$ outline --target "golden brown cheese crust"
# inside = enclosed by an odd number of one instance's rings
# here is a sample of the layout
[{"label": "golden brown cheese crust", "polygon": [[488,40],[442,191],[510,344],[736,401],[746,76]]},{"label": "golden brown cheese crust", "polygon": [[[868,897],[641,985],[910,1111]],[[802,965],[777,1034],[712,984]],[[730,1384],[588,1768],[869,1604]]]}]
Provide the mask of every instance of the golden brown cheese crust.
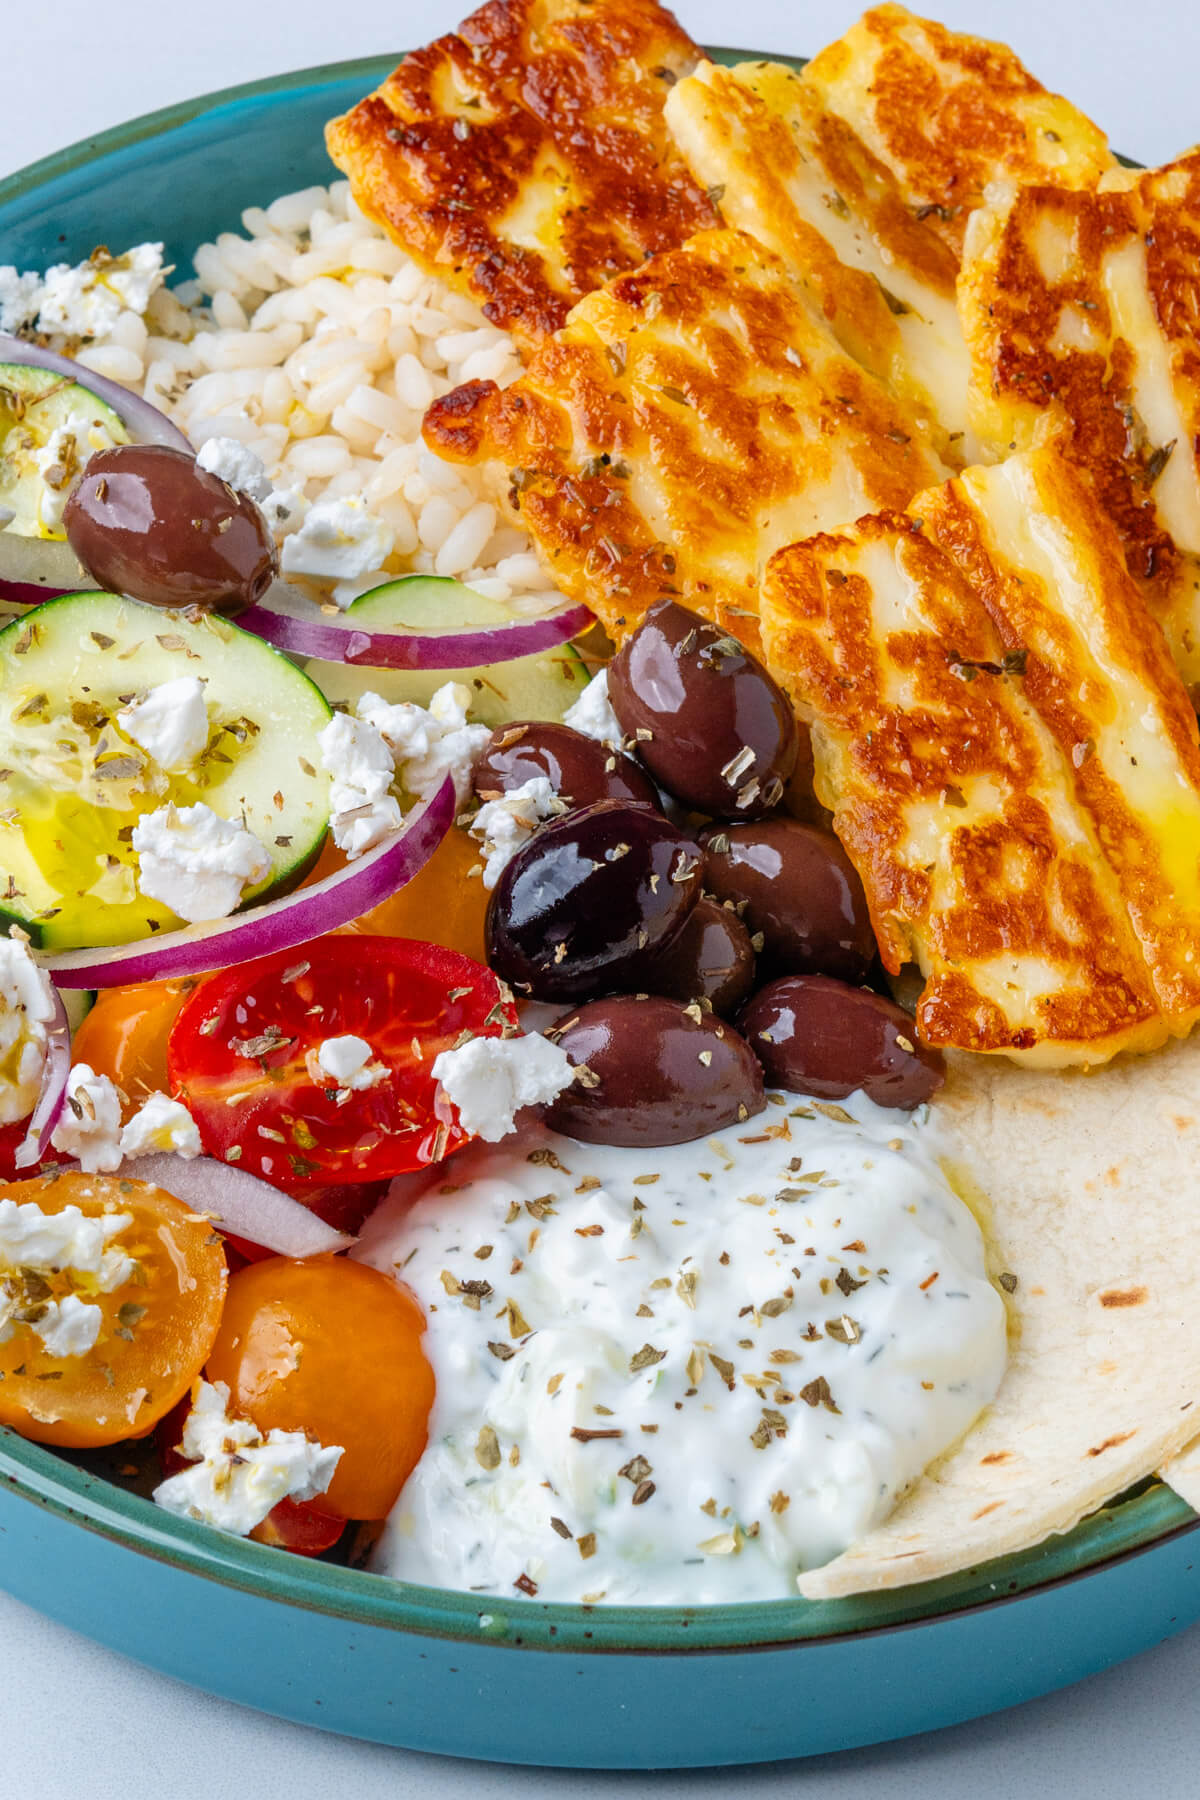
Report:
[{"label": "golden brown cheese crust", "polygon": [[1084,471],[1121,537],[1126,562],[1160,621],[1187,682],[1200,683],[1200,607],[1192,558],[1200,554],[1200,176],[1200,153],[1195,152],[1158,171],[1111,173],[1096,191],[1076,192],[1040,185],[996,188],[970,224],[959,302],[972,358],[971,421],[982,444],[991,455],[1029,446],[1046,430],[1060,431],[1064,453]]},{"label": "golden brown cheese crust", "polygon": [[898,507],[945,471],[919,444],[913,421],[868,374],[842,352],[780,260],[739,232],[707,232],[586,298],[511,388],[474,382],[434,403],[425,421],[429,446],[447,459],[498,463],[512,515],[528,531],[558,586],[593,609],[618,639],[661,597],[672,594],[751,644],[757,641],[758,583],[767,557],[784,543],[879,507]]},{"label": "golden brown cheese crust", "polygon": [[1200,1012],[1200,742],[1194,717],[1163,640],[1123,568],[1111,527],[1070,465],[1048,448],[990,469],[977,469],[915,500],[906,514],[864,519],[847,531],[790,547],[771,560],[763,587],[763,636],[768,659],[812,729],[817,790],[864,882],[885,962],[892,971],[914,958],[927,979],[916,1018],[927,1042],[1052,1066],[1101,1062],[1123,1049],[1147,1049],[1190,1028]]},{"label": "golden brown cheese crust", "polygon": [[909,208],[892,173],[863,143],[850,122],[824,109],[815,89],[793,70],[775,63],[752,63],[726,69],[704,62],[694,75],[676,85],[667,98],[666,121],[694,176],[719,197],[727,223],[756,237],[782,258],[808,291],[844,349],[877,377],[920,418],[941,455],[959,466],[963,460],[956,448],[965,433],[968,363],[955,303],[958,259],[933,229]]},{"label": "golden brown cheese crust", "polygon": [[968,213],[980,204],[986,184],[999,176],[1087,186],[1114,164],[1103,133],[1064,98],[1047,92],[1006,45],[950,31],[892,4],[868,10],[848,32],[807,64],[804,75],[829,111],[851,122],[863,143],[893,172],[907,200],[959,256]]},{"label": "golden brown cheese crust", "polygon": [[719,221],[716,210],[675,153],[662,122],[663,101],[671,83],[694,67],[702,54],[667,11],[650,0],[490,0],[452,33],[405,58],[380,89],[326,128],[330,157],[349,176],[355,200],[420,264],[476,299],[490,320],[532,345],[561,327],[573,302],[617,273]]}]

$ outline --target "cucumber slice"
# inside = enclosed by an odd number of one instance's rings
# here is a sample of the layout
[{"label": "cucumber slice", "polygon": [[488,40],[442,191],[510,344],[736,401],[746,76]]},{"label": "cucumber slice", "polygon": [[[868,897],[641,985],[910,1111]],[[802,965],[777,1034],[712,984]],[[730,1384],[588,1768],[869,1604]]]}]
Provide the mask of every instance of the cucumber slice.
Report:
[{"label": "cucumber slice", "polygon": [[[330,700],[353,704],[361,694],[372,690],[391,703],[406,701],[427,707],[434,693],[448,681],[461,682],[472,690],[471,716],[493,728],[513,718],[556,720],[579,698],[589,673],[573,645],[565,644],[542,654],[461,670],[407,671],[379,670],[311,659],[305,669]],[[347,609],[346,618],[368,630],[455,630],[475,626],[508,624],[521,615],[510,606],[484,598],[454,579],[411,575],[385,584],[364,594]]]},{"label": "cucumber slice", "polygon": [[[0,929],[19,922],[40,949],[55,950],[130,942],[182,923],[165,906],[138,894],[131,832],[139,817],[172,801],[181,807],[202,801],[224,817],[244,823],[262,842],[273,862],[267,878],[245,894],[245,904],[296,884],[319,854],[329,819],[329,780],[320,766],[315,737],[332,715],[323,695],[294,665],[264,642],[219,617],[189,618],[109,594],[88,592],[50,599],[0,631]],[[118,728],[114,717],[124,703],[165,681],[189,674],[203,680],[210,730],[208,746],[188,769],[168,774]]]},{"label": "cucumber slice", "polygon": [[[0,363],[0,507],[15,514],[5,529],[16,536],[65,539],[61,524],[62,503],[77,474],[93,451],[129,442],[126,426],[113,409],[82,385],[54,372],[30,366]],[[47,449],[55,453],[47,462]]]}]

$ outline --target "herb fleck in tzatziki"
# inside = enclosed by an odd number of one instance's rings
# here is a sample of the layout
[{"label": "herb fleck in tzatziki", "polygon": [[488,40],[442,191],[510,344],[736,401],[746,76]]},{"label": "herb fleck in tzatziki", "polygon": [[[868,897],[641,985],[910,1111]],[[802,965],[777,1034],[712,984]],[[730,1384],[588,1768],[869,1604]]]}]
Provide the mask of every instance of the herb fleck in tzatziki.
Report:
[{"label": "herb fleck in tzatziki", "polygon": [[543,1599],[692,1604],[788,1596],[798,1573],[837,1555],[883,1517],[932,1460],[962,1434],[996,1392],[1006,1359],[1005,1305],[986,1277],[981,1232],[942,1174],[924,1128],[856,1097],[843,1108],[773,1094],[763,1115],[716,1138],[652,1152],[579,1143],[538,1129],[496,1146],[473,1145],[430,1176],[402,1178],[354,1253],[412,1286],[427,1314],[426,1350],[438,1381],[428,1447],[386,1524],[372,1566],[398,1578],[490,1594],[536,1594]]}]

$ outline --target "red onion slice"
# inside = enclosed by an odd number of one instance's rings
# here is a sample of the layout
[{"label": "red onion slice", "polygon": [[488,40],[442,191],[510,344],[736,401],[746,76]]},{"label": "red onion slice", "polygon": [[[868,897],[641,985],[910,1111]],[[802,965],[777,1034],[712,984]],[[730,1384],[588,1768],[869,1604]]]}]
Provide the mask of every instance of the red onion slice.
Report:
[{"label": "red onion slice", "polygon": [[71,1031],[63,1000],[54,988],[55,1013],[47,1028],[47,1045],[38,1098],[25,1137],[14,1153],[14,1164],[19,1169],[36,1166],[49,1150],[51,1137],[63,1111],[71,1062]]},{"label": "red onion slice", "polygon": [[336,1230],[296,1200],[248,1172],[206,1156],[190,1158],[164,1153],[137,1158],[122,1165],[121,1175],[153,1183],[213,1219],[220,1228],[236,1236],[280,1254],[300,1258],[344,1250],[357,1240]]},{"label": "red onion slice", "polygon": [[189,439],[161,411],[136,393],[96,373],[75,360],[38,347],[20,338],[0,333],[0,362],[42,368],[66,377],[84,387],[109,406],[122,419],[135,442],[162,444],[194,454]]},{"label": "red onion slice", "polygon": [[303,944],[355,919],[394,894],[418,873],[445,835],[455,815],[455,788],[449,775],[431,797],[408,813],[401,828],[353,863],[318,882],[219,921],[194,926],[129,945],[85,949],[37,957],[59,986],[88,989],[204,973]]},{"label": "red onion slice", "polygon": [[325,617],[307,617],[259,604],[238,616],[239,627],[256,633],[279,650],[332,662],[395,670],[458,670],[503,662],[548,651],[576,636],[592,622],[593,614],[583,605],[567,605],[548,615],[490,626],[435,633],[413,631],[367,632],[355,626],[348,615],[344,623]]}]

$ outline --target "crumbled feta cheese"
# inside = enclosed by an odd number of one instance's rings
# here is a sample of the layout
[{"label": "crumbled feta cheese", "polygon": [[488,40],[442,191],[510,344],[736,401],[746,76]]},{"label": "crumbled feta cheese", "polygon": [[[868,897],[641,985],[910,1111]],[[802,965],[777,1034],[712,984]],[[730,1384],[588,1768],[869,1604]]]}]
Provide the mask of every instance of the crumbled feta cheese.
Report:
[{"label": "crumbled feta cheese", "polygon": [[124,1212],[85,1215],[78,1206],[69,1205],[56,1212],[46,1212],[34,1202],[18,1202],[5,1197],[0,1200],[0,1267],[32,1269],[40,1273],[70,1270],[96,1278],[102,1292],[113,1292],[132,1273],[133,1263],[120,1252],[110,1248],[113,1240],[134,1224],[133,1214]]},{"label": "crumbled feta cheese", "polygon": [[539,1034],[505,1038],[476,1036],[456,1049],[440,1052],[433,1064],[433,1076],[456,1109],[464,1129],[494,1143],[513,1131],[515,1115],[520,1108],[552,1101],[575,1080],[575,1070],[564,1050]]},{"label": "crumbled feta cheese", "polygon": [[0,270],[0,331],[15,335],[31,324],[37,315],[41,301],[42,289],[41,277],[33,272],[21,273],[12,265],[1,265]]},{"label": "crumbled feta cheese", "polygon": [[161,1092],[153,1092],[121,1132],[120,1148],[123,1158],[132,1159],[147,1154],[170,1152],[188,1159],[200,1155],[202,1147],[196,1123],[184,1105]]},{"label": "crumbled feta cheese", "polygon": [[299,529],[284,539],[281,555],[282,572],[333,581],[351,580],[379,567],[391,552],[395,535],[383,521],[371,515],[362,501],[351,497],[316,502],[308,511]]},{"label": "crumbled feta cheese", "polygon": [[64,1107],[51,1138],[52,1146],[65,1155],[75,1158],[86,1173],[114,1172],[121,1163],[121,1103],[115,1086],[109,1077],[95,1074],[87,1063],[78,1063],[70,1069]]},{"label": "crumbled feta cheese", "polygon": [[31,958],[24,937],[0,937],[0,1125],[14,1123],[27,1117],[36,1105],[48,1043],[48,1028],[55,1015],[54,993],[48,976]]},{"label": "crumbled feta cheese", "polygon": [[38,503],[38,518],[47,531],[60,532],[67,499],[87,460],[94,452],[112,447],[115,441],[103,422],[82,409],[72,412],[64,422],[53,430],[43,446],[34,452],[33,460],[42,480]]},{"label": "crumbled feta cheese", "polygon": [[607,669],[601,669],[586,686],[579,698],[563,715],[563,722],[585,736],[613,745],[620,745],[624,735],[609,698]]},{"label": "crumbled feta cheese", "polygon": [[517,788],[481,806],[469,823],[470,834],[480,840],[486,860],[483,877],[484,887],[494,888],[504,867],[533,835],[541,824],[568,811],[567,804],[556,794],[547,776],[538,776],[530,779]]},{"label": "crumbled feta cheese", "polygon": [[85,1354],[96,1344],[103,1319],[102,1309],[97,1305],[83,1302],[76,1294],[69,1294],[60,1301],[52,1300],[29,1322],[51,1356],[67,1357]]},{"label": "crumbled feta cheese", "polygon": [[310,504],[301,487],[274,489],[262,499],[261,506],[269,528],[276,539],[280,541],[299,530],[307,515]]},{"label": "crumbled feta cheese", "polygon": [[263,1437],[252,1423],[228,1417],[229,1389],[224,1383],[198,1382],[180,1445],[181,1453],[195,1463],[167,1479],[154,1490],[154,1501],[176,1515],[194,1518],[239,1535],[249,1534],[283,1498],[311,1499],[327,1490],[343,1452],[341,1446],[325,1447],[307,1438],[302,1432],[273,1429]]},{"label": "crumbled feta cheese", "polygon": [[392,752],[376,728],[345,713],[336,713],[317,738],[323,766],[331,776],[330,800],[331,812],[330,827],[335,843],[352,861],[402,825],[400,803],[389,792],[395,774]]},{"label": "crumbled feta cheese", "polygon": [[222,918],[233,912],[241,900],[244,888],[263,880],[271,869],[271,858],[258,838],[244,827],[221,817],[202,802],[182,809],[171,803],[142,817],[132,832],[132,845],[139,859],[138,887],[141,893],[164,904],[180,917],[190,922]]},{"label": "crumbled feta cheese", "polygon": [[433,795],[448,772],[453,777],[457,801],[461,805],[469,789],[474,762],[491,736],[488,726],[468,723],[469,688],[450,681],[433,693],[428,710],[409,702],[389,704],[372,691],[362,694],[356,706],[358,717],[376,728],[395,757],[398,776],[404,789],[421,800]]},{"label": "crumbled feta cheese", "polygon": [[265,466],[256,453],[237,439],[217,436],[207,440],[196,456],[197,467],[214,475],[236,491],[244,493],[257,502],[265,500],[272,491]]},{"label": "crumbled feta cheese", "polygon": [[30,1326],[53,1356],[83,1355],[95,1343],[102,1319],[102,1310],[70,1293],[47,1302],[39,1296],[31,1304],[29,1275],[44,1277],[64,1271],[88,1278],[89,1292],[112,1293],[133,1275],[134,1261],[111,1244],[134,1220],[128,1212],[89,1216],[71,1204],[56,1212],[46,1212],[35,1202],[18,1203],[5,1198],[0,1201],[0,1343],[10,1340],[18,1323]]},{"label": "crumbled feta cheese", "polygon": [[61,333],[72,338],[102,337],[111,331],[124,309],[143,314],[151,297],[163,280],[162,243],[144,243],[115,258],[99,252],[79,265],[58,264],[48,270],[43,280],[37,323],[40,331]]},{"label": "crumbled feta cheese", "polygon": [[345,1034],[324,1040],[311,1054],[310,1075],[318,1085],[334,1085],[347,1091],[363,1091],[375,1085],[387,1075],[387,1066],[373,1058],[371,1046],[367,1041],[353,1034]]},{"label": "crumbled feta cheese", "polygon": [[192,763],[207,746],[209,730],[203,684],[196,676],[182,676],[156,685],[142,698],[119,710],[116,716],[119,727],[146,751],[163,770],[178,770]]}]

